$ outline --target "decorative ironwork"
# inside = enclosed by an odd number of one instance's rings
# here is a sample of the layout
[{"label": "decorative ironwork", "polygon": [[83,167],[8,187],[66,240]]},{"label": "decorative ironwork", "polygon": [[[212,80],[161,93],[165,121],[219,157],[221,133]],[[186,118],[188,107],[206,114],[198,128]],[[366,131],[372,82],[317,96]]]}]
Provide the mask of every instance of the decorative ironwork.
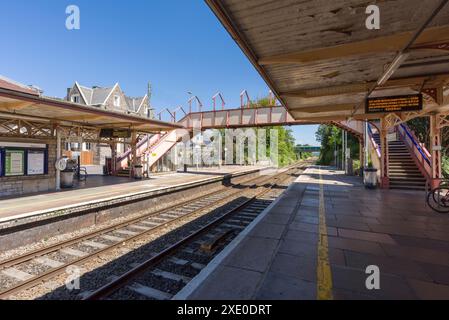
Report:
[{"label": "decorative ironwork", "polygon": [[48,123],[33,122],[31,121],[20,119],[6,119],[0,118],[0,136],[7,137],[20,137],[41,139],[44,138],[46,139],[54,137],[54,131],[52,125]]},{"label": "decorative ironwork", "polygon": [[438,101],[438,92],[436,88],[425,88],[427,89],[422,89],[422,91],[421,92],[432,99],[433,101],[437,103]]},{"label": "decorative ironwork", "polygon": [[437,129],[441,129],[449,126],[449,121],[447,112],[442,114],[437,114],[437,123],[436,125]]}]

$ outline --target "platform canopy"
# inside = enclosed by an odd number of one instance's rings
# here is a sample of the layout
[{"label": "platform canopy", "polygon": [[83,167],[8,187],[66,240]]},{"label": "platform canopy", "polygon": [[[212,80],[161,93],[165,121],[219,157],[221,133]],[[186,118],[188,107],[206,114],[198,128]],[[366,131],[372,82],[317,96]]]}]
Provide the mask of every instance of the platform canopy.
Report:
[{"label": "platform canopy", "polygon": [[74,125],[79,126],[90,127],[98,129],[104,128],[123,129],[128,129],[144,133],[148,133],[164,131],[168,131],[182,126],[178,124],[165,122],[136,116],[119,112],[74,103],[60,99],[45,97],[41,96],[38,92],[34,92],[28,88],[21,88],[20,85],[9,84],[4,86],[0,82],[0,118],[5,119],[19,119],[47,123],[53,123],[66,126]]},{"label": "platform canopy", "polygon": [[[449,103],[448,93],[449,65],[449,3],[441,0],[399,0],[383,1],[361,0],[269,0],[206,0],[206,2],[282,103],[295,119],[317,121],[378,118],[380,114],[365,114],[365,97],[392,96],[422,93],[424,100],[424,114],[434,111],[447,111]],[[366,13],[367,7],[375,3],[380,10],[380,29],[369,30],[366,26],[366,20],[371,15]]]}]

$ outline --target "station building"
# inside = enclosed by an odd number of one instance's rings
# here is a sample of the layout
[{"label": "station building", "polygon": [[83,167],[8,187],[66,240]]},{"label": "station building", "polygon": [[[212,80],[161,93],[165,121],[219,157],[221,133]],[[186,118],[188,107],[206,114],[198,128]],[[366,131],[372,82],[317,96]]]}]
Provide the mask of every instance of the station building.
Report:
[{"label": "station building", "polygon": [[[98,162],[101,155],[100,149],[108,150],[103,157],[111,156],[111,170],[115,173],[118,145],[127,143],[131,145],[130,155],[134,152],[137,141],[151,134],[170,130],[181,126],[149,118],[148,95],[136,100],[123,95],[117,83],[111,90],[95,88],[82,91],[76,83],[70,91],[69,100],[46,97],[35,87],[25,85],[1,76],[0,81],[0,196],[11,196],[56,190],[60,189],[60,172],[55,167],[55,162],[65,154],[68,155],[73,142],[78,148],[97,146],[96,157]],[[85,92],[91,92],[90,99],[97,97],[96,90],[111,96],[99,105],[93,105],[92,100],[84,101]],[[119,95],[119,107],[108,109],[109,101],[116,102]],[[113,133],[108,137],[100,137],[102,129]],[[126,132],[126,137],[114,137],[113,132]],[[94,155],[89,155],[89,161],[93,162]],[[76,98],[77,88],[81,98]],[[126,112],[119,109],[127,107]]]}]

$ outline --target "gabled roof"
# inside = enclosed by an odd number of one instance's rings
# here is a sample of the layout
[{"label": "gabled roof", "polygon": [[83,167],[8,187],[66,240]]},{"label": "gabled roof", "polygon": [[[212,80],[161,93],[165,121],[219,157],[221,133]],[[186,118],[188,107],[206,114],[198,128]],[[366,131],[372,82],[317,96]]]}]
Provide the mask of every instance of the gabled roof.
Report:
[{"label": "gabled roof", "polygon": [[78,85],[79,91],[80,91],[82,96],[86,103],[87,104],[91,104],[93,93],[93,89],[86,87]]},{"label": "gabled roof", "polygon": [[36,89],[13,80],[8,78],[1,75],[0,76],[0,87],[3,88],[19,92],[35,95],[39,96],[39,91]]},{"label": "gabled roof", "polygon": [[83,99],[87,105],[100,105],[105,104],[108,98],[112,92],[118,84],[116,84],[112,87],[95,87],[91,88],[84,86],[81,85],[77,82],[75,82],[75,85],[79,90],[83,98]]},{"label": "gabled roof", "polygon": [[[98,86],[90,88],[85,86],[80,85],[77,81],[75,85],[78,89],[87,105],[95,106],[98,105],[104,105],[109,98],[112,93],[119,85],[118,83],[111,87],[98,87]],[[124,95],[128,111],[139,113],[145,99],[146,99],[147,95],[146,94],[142,97],[131,97]]]},{"label": "gabled roof", "polygon": [[146,99],[147,95],[146,95],[142,97],[130,97],[125,95],[125,97],[129,112],[130,111],[139,113],[145,99]]},{"label": "gabled roof", "polygon": [[98,87],[93,89],[93,94],[92,99],[90,104],[93,105],[105,104],[107,100],[113,91],[115,86],[113,87],[108,87],[104,88],[102,87]]}]

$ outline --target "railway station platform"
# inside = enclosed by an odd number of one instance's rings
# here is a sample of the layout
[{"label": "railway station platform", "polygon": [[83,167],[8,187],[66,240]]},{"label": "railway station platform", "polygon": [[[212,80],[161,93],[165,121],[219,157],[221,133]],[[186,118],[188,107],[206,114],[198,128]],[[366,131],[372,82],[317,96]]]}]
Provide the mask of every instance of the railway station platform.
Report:
[{"label": "railway station platform", "polygon": [[227,166],[204,168],[189,168],[187,172],[176,172],[152,175],[150,179],[138,180],[125,178],[105,177],[91,178],[90,187],[83,186],[66,191],[52,192],[47,192],[30,196],[23,196],[15,198],[0,200],[0,232],[4,229],[57,216],[73,214],[80,210],[94,209],[106,206],[117,206],[124,203],[154,196],[159,196],[214,182],[220,183],[227,178],[240,176],[255,173],[267,168],[266,166],[247,166],[231,165]]},{"label": "railway station platform", "polygon": [[[309,168],[268,208],[177,295],[174,299],[269,299],[449,299],[449,216],[435,213],[426,207],[424,192],[393,190],[371,190],[365,189],[360,178],[344,176],[342,171],[335,171],[331,168],[314,166]],[[371,270],[367,273],[367,266],[378,266],[379,279],[370,278],[369,283],[379,280],[379,289],[368,289],[366,283],[369,276],[374,274]]]}]

